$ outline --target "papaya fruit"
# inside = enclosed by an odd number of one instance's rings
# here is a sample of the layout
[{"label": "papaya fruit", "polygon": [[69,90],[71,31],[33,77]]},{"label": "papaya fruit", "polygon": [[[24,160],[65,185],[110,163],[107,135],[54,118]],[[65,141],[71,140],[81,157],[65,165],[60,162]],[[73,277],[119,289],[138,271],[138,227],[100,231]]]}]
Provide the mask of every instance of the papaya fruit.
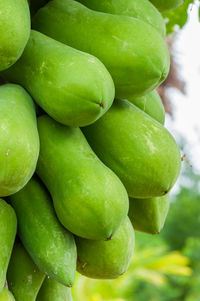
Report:
[{"label": "papaya fruit", "polygon": [[37,30],[59,41],[77,49],[87,52],[95,56],[101,60],[107,68],[113,78],[115,85],[117,98],[125,98],[144,95],[152,90],[159,85],[167,76],[169,69],[169,54],[165,42],[159,33],[150,25],[141,20],[127,16],[110,14],[94,11],[86,7],[80,3],[72,0],[52,0],[37,12],[33,19],[33,27]]},{"label": "papaya fruit", "polygon": [[155,7],[161,12],[163,12],[167,11],[172,10],[178,7],[184,3],[184,0],[150,0]]},{"label": "papaya fruit", "polygon": [[71,293],[71,289],[65,286],[50,278],[46,277],[45,281],[44,281],[42,286],[37,297],[36,301],[73,301]]},{"label": "papaya fruit", "polygon": [[128,100],[143,111],[150,116],[159,122],[163,125],[164,125],[165,121],[165,110],[161,99],[157,91],[155,90],[143,96],[134,98],[129,98]]},{"label": "papaya fruit", "polygon": [[14,296],[16,301],[35,301],[40,288],[45,278],[45,274],[40,271],[24,248],[20,242],[16,242],[14,246],[8,268],[7,277],[8,286],[10,290]]},{"label": "papaya fruit", "polygon": [[36,172],[45,184],[51,194],[57,215],[60,221],[68,230],[77,235],[88,239],[101,240],[110,239],[118,229],[128,214],[128,198],[127,193],[123,185],[116,175],[99,160],[90,147],[80,129],[67,127],[58,123],[47,116],[42,116],[38,118],[38,126],[41,144],[41,149]]},{"label": "papaya fruit", "polygon": [[74,49],[52,39],[36,31],[31,31],[30,38],[23,54],[19,61],[13,66],[4,72],[2,72],[2,76],[9,80],[20,84],[26,88],[38,104],[54,119],[61,123],[72,126],[82,126],[90,124],[102,116],[108,110],[112,103],[114,98],[114,87],[113,80],[103,64],[96,58],[90,55]]},{"label": "papaya fruit", "polygon": [[0,127],[1,131],[0,140],[0,197],[11,195],[19,190],[28,182],[35,170],[39,152],[39,138],[37,130],[37,124],[35,110],[33,102],[31,98],[23,88],[17,85],[11,84],[7,84],[0,86]]},{"label": "papaya fruit", "polygon": [[128,268],[134,250],[135,240],[134,231],[131,223],[128,216],[120,227],[118,231],[115,235],[112,240],[106,241],[99,241],[89,240],[78,237],[76,237],[76,240],[78,256],[77,268],[78,272],[85,276],[92,278],[99,279],[113,279],[118,277],[122,275]]},{"label": "papaya fruit", "polygon": [[28,40],[30,33],[30,15],[29,8],[27,0],[0,0],[0,25],[1,23],[0,30],[0,71],[4,70],[8,68],[18,60],[22,53]]},{"label": "papaya fruit", "polygon": [[22,190],[10,197],[10,201],[16,212],[18,220],[18,233],[24,246],[39,269],[49,276],[66,286],[72,286],[75,277],[76,261],[77,256],[75,243],[72,234],[62,227],[62,226],[58,221],[52,206],[50,196],[44,187],[37,178],[33,177],[29,182]]},{"label": "papaya fruit", "polygon": [[3,290],[0,294],[0,301],[15,301],[15,300],[11,292],[5,288],[3,288]]},{"label": "papaya fruit", "polygon": [[152,198],[148,199],[136,199],[130,198],[129,217],[135,230],[152,234],[159,234],[163,227],[168,213],[170,201],[169,200],[169,194],[166,195],[161,197]]},{"label": "papaya fruit", "polygon": [[110,110],[102,118],[92,125],[84,128],[83,131],[90,145],[100,159],[107,166],[113,170],[125,186],[130,197],[137,198],[150,198],[167,194],[174,184],[179,174],[181,165],[181,157],[179,149],[172,135],[159,123],[150,117],[138,108],[126,100],[116,100]]},{"label": "papaya fruit", "polygon": [[148,23],[154,27],[161,35],[164,39],[165,38],[166,32],[166,28],[164,20],[161,14],[160,13],[149,0],[114,0],[116,1],[110,0],[78,0],[78,2],[79,2],[91,9],[102,12],[111,14],[122,15],[128,16],[143,20],[144,22]]},{"label": "papaya fruit", "polygon": [[15,213],[12,207],[4,201],[5,200],[0,199],[0,295],[2,291],[5,284],[8,265],[10,258],[14,242],[17,229],[17,221]]}]

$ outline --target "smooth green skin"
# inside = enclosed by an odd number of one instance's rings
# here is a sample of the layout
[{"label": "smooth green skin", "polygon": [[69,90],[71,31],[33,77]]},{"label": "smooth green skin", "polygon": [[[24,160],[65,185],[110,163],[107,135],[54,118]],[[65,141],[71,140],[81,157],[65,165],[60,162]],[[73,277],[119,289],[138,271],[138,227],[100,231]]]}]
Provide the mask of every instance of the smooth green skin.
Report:
[{"label": "smooth green skin", "polygon": [[16,233],[17,229],[17,221],[15,213],[12,207],[5,202],[4,200],[0,199],[0,293],[1,293],[5,284],[8,265],[10,258],[13,246]]},{"label": "smooth green skin", "polygon": [[130,198],[129,217],[135,230],[152,234],[159,234],[163,227],[168,213],[170,202],[169,198],[169,194],[166,195],[161,197],[145,199],[136,199]]},{"label": "smooth green skin", "polygon": [[82,129],[89,143],[95,152],[105,165],[112,169],[121,180],[125,186],[130,197],[139,198],[147,198],[165,195],[173,186],[179,174],[181,165],[181,157],[179,149],[174,139],[168,131],[159,123],[150,117],[134,105],[125,100],[116,100],[110,110],[98,121],[93,125]]},{"label": "smooth green skin", "polygon": [[33,102],[31,98],[23,88],[17,85],[11,84],[0,86],[0,147],[0,197],[11,195],[19,190],[28,182],[35,170],[39,152],[39,138],[37,128],[36,114]]},{"label": "smooth green skin", "polygon": [[152,90],[159,85],[167,76],[169,69],[169,54],[165,42],[159,33],[150,25],[141,20],[126,16],[114,15],[93,11],[82,5],[82,4],[72,0],[53,0],[38,11],[33,20],[33,24],[34,28],[62,42],[75,48],[92,54],[101,60],[105,65],[111,74],[115,84],[117,98],[124,98],[142,95]]},{"label": "smooth green skin", "polygon": [[46,278],[41,288],[37,297],[36,301],[73,301],[71,293],[71,289],[66,287],[61,284],[50,278],[46,277]]},{"label": "smooth green skin", "polygon": [[136,106],[138,107],[147,114],[159,122],[163,125],[164,125],[165,121],[165,110],[161,99],[157,91],[155,90],[149,93],[144,96],[139,97],[135,98],[129,98],[128,101],[132,103]]},{"label": "smooth green skin", "polygon": [[38,120],[38,126],[41,144],[41,149],[37,167],[37,172],[40,177],[50,192],[53,199],[55,209],[58,217],[61,222],[68,230],[77,235],[88,239],[105,240],[112,237],[126,217],[128,213],[129,202],[126,190],[116,175],[99,160],[90,147],[80,129],[67,127],[59,124],[47,116],[41,116]]},{"label": "smooth green skin", "polygon": [[84,239],[76,237],[77,250],[78,254],[78,259],[77,268],[78,272],[85,276],[92,278],[99,279],[113,279],[118,277],[122,275],[128,269],[132,255],[134,250],[135,240],[134,230],[128,216],[125,221],[121,226],[116,234],[112,240],[106,241],[96,241]]},{"label": "smooth green skin", "polygon": [[17,242],[14,246],[11,258],[9,263],[7,275],[8,286],[17,301],[35,301],[40,288],[45,278],[45,274],[40,271],[24,248],[21,244]]},{"label": "smooth green skin", "polygon": [[0,3],[0,71],[8,68],[18,60],[21,55],[28,40],[30,33],[30,14],[28,5],[27,0],[1,0]]},{"label": "smooth green skin", "polygon": [[158,10],[148,1],[150,0],[104,0],[98,1],[100,0],[78,0],[78,3],[79,2],[91,9],[102,12],[107,13],[119,15],[123,15],[133,17],[141,20],[151,25],[160,33],[163,38],[166,36],[166,28],[165,23],[162,16]]},{"label": "smooth green skin", "polygon": [[150,0],[155,7],[161,12],[163,12],[167,11],[172,10],[178,7],[184,3],[184,0]]},{"label": "smooth green skin", "polygon": [[25,87],[40,106],[54,119],[63,124],[74,126],[84,126],[92,123],[102,116],[108,110],[112,103],[114,98],[114,87],[113,80],[103,64],[96,58],[88,54],[79,51],[52,39],[36,31],[31,31],[30,39],[21,58],[14,66],[3,72],[3,77],[7,79],[18,83]]},{"label": "smooth green skin", "polygon": [[10,201],[16,212],[18,220],[18,233],[26,249],[39,269],[54,279],[67,286],[72,286],[75,276],[77,254],[74,239],[71,233],[64,229],[58,221],[52,206],[50,197],[45,188],[37,178],[32,178],[26,186],[21,191],[10,197]]},{"label": "smooth green skin", "polygon": [[2,293],[0,293],[0,301],[15,301],[14,297],[13,297],[12,293],[5,288],[4,287]]}]

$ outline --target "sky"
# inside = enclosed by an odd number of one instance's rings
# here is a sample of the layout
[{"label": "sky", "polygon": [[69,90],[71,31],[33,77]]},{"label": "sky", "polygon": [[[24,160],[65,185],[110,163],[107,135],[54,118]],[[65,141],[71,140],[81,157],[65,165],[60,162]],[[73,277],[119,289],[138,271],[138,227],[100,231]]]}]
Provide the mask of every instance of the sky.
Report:
[{"label": "sky", "polygon": [[170,88],[168,92],[174,109],[174,117],[173,121],[168,115],[166,119],[166,126],[174,136],[178,138],[181,134],[186,140],[186,144],[185,151],[188,155],[191,164],[196,172],[200,173],[200,24],[198,14],[198,2],[192,5],[189,10],[189,20],[182,30],[179,31],[176,38],[173,51],[175,56],[176,61],[179,67],[178,71],[181,77],[186,82],[186,95],[184,95],[176,89]]}]

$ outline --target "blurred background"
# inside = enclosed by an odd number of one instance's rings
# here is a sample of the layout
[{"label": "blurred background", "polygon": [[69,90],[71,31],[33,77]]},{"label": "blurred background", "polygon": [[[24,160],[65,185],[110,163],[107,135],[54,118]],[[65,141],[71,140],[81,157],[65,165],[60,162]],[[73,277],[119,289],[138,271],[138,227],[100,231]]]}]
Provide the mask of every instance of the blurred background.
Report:
[{"label": "blurred background", "polygon": [[174,301],[200,301],[200,91],[200,34],[199,11],[199,1],[186,0],[184,5],[177,9],[164,14],[168,32],[167,42],[171,55],[171,70],[167,79],[159,89],[167,114],[165,125],[175,137],[178,142],[182,152],[182,170],[181,175],[171,194],[171,206],[164,229],[159,235],[153,236],[137,232],[135,253],[128,271],[125,275],[115,280],[93,280],[77,274],[76,283],[73,289],[74,301]]}]

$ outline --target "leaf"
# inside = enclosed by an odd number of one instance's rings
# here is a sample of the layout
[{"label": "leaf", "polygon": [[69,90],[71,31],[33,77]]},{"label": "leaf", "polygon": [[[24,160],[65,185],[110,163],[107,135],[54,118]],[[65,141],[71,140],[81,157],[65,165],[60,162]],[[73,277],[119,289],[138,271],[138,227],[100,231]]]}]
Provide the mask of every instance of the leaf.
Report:
[{"label": "leaf", "polygon": [[176,27],[181,28],[186,24],[188,17],[188,9],[190,4],[194,3],[194,0],[185,0],[184,3],[184,4],[177,8],[168,12],[162,14],[166,22],[167,34],[169,34],[175,31]]},{"label": "leaf", "polygon": [[189,263],[189,259],[181,254],[179,251],[173,251],[175,252],[171,252],[157,259],[153,264],[149,265],[148,264],[148,268],[159,271],[166,274],[172,274],[185,276],[189,276],[192,274],[192,270],[188,267]]},{"label": "leaf", "polygon": [[164,285],[168,280],[164,274],[153,270],[149,270],[144,268],[140,268],[140,269],[135,270],[133,275],[132,276],[132,277],[140,279],[140,281],[142,280],[157,286]]}]

